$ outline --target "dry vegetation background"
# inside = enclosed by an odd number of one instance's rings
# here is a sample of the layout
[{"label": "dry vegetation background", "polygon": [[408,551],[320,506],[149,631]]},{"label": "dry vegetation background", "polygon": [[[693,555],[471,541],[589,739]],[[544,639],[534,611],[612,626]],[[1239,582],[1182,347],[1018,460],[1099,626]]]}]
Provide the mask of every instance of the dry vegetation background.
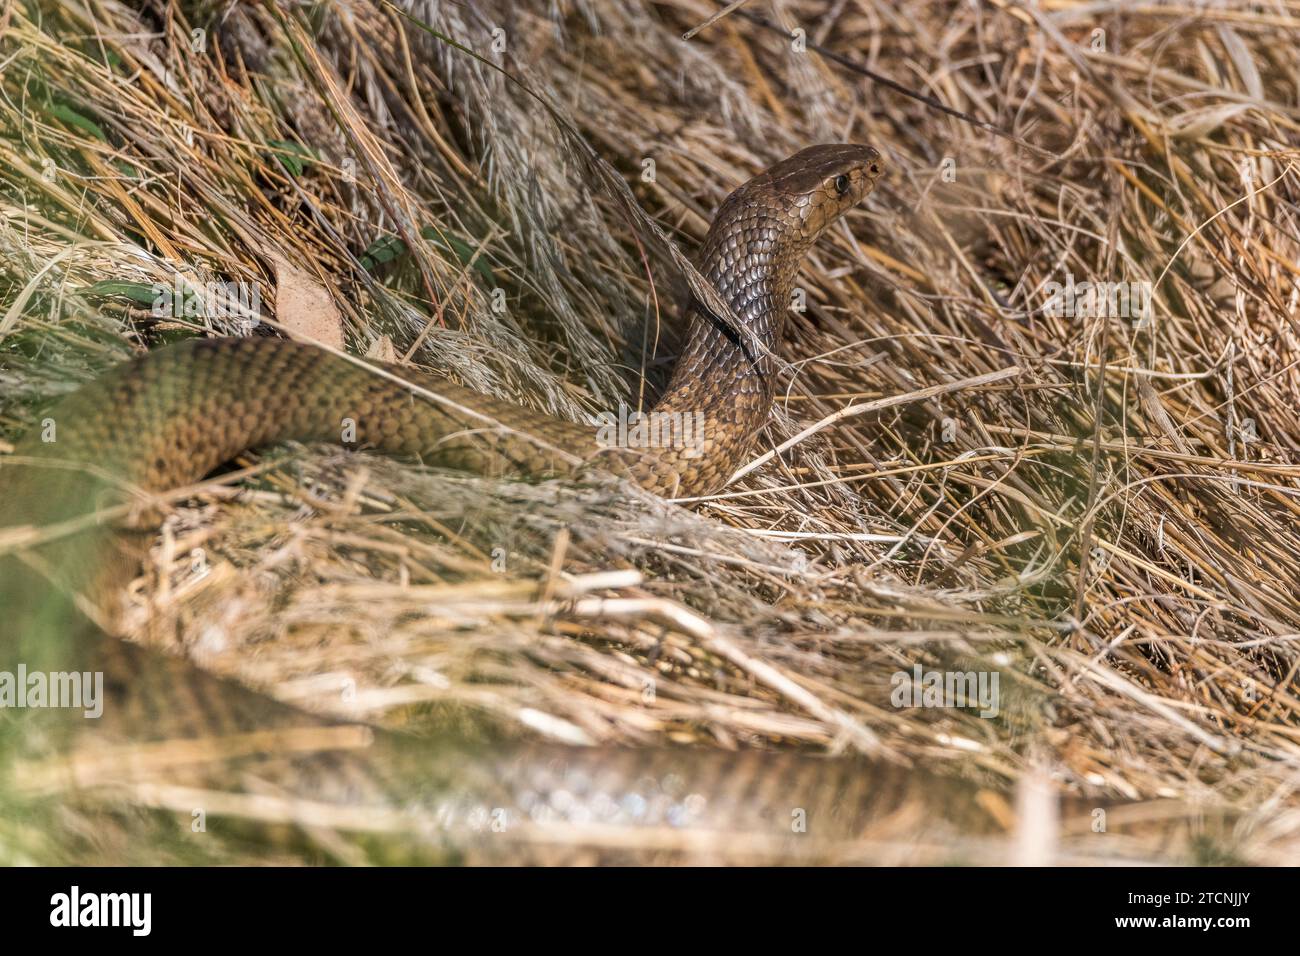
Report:
[{"label": "dry vegetation background", "polygon": [[[1037,763],[1075,792],[1210,798],[1251,810],[1240,826],[1244,859],[1285,863],[1300,834],[1297,809],[1300,521],[1300,229],[1300,3],[765,2],[744,9],[784,27],[773,32],[736,13],[682,40],[719,7],[708,2],[404,3],[231,3],[5,2],[0,16],[0,444],[32,425],[41,403],[153,344],[228,329],[218,317],[159,321],[148,313],[152,283],[256,283],[267,318],[277,319],[277,258],[329,291],[351,350],[420,364],[492,393],[569,417],[651,400],[675,354],[680,277],[661,246],[582,155],[580,136],[629,184],[642,210],[691,253],[722,196],[761,168],[814,141],[865,141],[884,151],[891,172],[869,201],[822,240],[804,273],[808,311],[793,316],[780,402],[761,444],[767,449],[841,409],[939,386],[941,394],[841,418],[705,502],[667,503],[613,481],[514,483],[299,447],[248,458],[175,509],[134,592],[124,628],[309,708],[414,728],[490,717],[503,730],[571,741],[904,752],[932,768],[1008,784]],[[890,676],[914,665],[1000,672],[1002,714],[892,708]],[[1152,281],[1153,320],[1046,316],[1045,282]],[[789,39],[796,25],[816,44],[1014,135],[1000,137],[891,91]],[[993,384],[942,391],[956,381],[1011,370]]]}]

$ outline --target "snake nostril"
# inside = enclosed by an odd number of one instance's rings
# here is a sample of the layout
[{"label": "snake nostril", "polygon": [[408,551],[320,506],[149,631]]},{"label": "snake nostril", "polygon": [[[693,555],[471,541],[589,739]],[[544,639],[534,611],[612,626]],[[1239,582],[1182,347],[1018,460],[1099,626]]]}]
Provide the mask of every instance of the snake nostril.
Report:
[{"label": "snake nostril", "polygon": [[877,163],[872,163],[869,167],[869,171],[874,175],[878,175],[880,171],[879,167]]}]

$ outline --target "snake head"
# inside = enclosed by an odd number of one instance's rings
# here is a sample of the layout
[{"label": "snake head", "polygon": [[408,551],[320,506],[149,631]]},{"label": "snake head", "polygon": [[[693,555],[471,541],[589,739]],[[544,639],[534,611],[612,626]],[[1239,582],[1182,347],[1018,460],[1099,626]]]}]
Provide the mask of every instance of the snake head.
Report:
[{"label": "snake head", "polygon": [[786,297],[804,254],[827,227],[871,192],[885,170],[881,152],[869,146],[852,144],[825,144],[809,147],[780,162],[735,190],[722,204],[702,248],[700,260],[710,281],[727,297],[743,296],[732,306],[744,310],[760,285],[779,300]]},{"label": "snake head", "polygon": [[812,244],[827,227],[871,192],[884,171],[884,161],[879,151],[869,146],[853,144],[823,144],[807,148],[770,168],[754,182],[765,181],[773,199],[783,206],[781,213],[793,228],[798,242],[805,247]]}]

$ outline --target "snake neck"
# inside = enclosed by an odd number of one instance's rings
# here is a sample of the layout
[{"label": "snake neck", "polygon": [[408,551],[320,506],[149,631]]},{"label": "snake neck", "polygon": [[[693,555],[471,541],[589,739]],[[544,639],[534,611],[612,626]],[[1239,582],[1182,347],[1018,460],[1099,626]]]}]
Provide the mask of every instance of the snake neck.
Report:
[{"label": "snake neck", "polygon": [[[777,384],[776,353],[784,331],[787,310],[799,265],[808,244],[793,223],[778,210],[754,202],[743,195],[733,195],[721,208],[699,254],[699,268],[744,326],[743,335],[692,297],[683,316],[689,332],[687,342],[668,385],[653,411],[702,419],[706,446],[696,467],[712,476],[696,484],[714,491],[741,463],[767,419]],[[710,388],[704,383],[726,383],[726,389]]]}]

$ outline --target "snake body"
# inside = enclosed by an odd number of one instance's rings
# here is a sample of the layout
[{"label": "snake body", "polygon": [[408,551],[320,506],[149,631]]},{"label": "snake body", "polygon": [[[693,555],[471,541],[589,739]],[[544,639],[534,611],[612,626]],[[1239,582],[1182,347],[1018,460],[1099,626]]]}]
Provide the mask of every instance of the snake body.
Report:
[{"label": "snake body", "polygon": [[[804,150],[744,184],[723,201],[702,248],[699,268],[743,326],[693,300],[686,310],[687,345],[655,412],[704,414],[705,430],[691,445],[605,448],[592,428],[537,413],[402,366],[361,363],[307,344],[266,337],[186,341],[125,363],[55,404],[0,469],[0,669],[102,671],[106,698],[101,720],[71,720],[49,711],[23,715],[8,763],[27,770],[14,789],[95,788],[115,761],[152,756],[125,777],[204,790],[252,775],[306,807],[365,808],[354,823],[410,821],[411,846],[439,848],[453,859],[531,859],[519,846],[555,854],[600,845],[602,859],[894,858],[862,847],[888,847],[898,859],[946,860],[949,837],[1000,833],[1007,820],[971,798],[971,789],[883,762],[747,753],[571,749],[514,743],[488,747],[451,738],[414,742],[312,717],[187,663],[111,637],[113,595],[136,566],[127,529],[140,518],[140,494],[185,486],[243,451],[289,440],[336,443],[494,474],[548,476],[593,467],[619,473],[660,494],[686,496],[713,492],[736,469],[769,413],[774,391],[774,356],[799,263],[823,230],[871,191],[883,168],[879,152],[867,146],[825,145]],[[174,805],[141,783],[131,800]],[[149,750],[150,742],[190,742],[181,752]]]}]

